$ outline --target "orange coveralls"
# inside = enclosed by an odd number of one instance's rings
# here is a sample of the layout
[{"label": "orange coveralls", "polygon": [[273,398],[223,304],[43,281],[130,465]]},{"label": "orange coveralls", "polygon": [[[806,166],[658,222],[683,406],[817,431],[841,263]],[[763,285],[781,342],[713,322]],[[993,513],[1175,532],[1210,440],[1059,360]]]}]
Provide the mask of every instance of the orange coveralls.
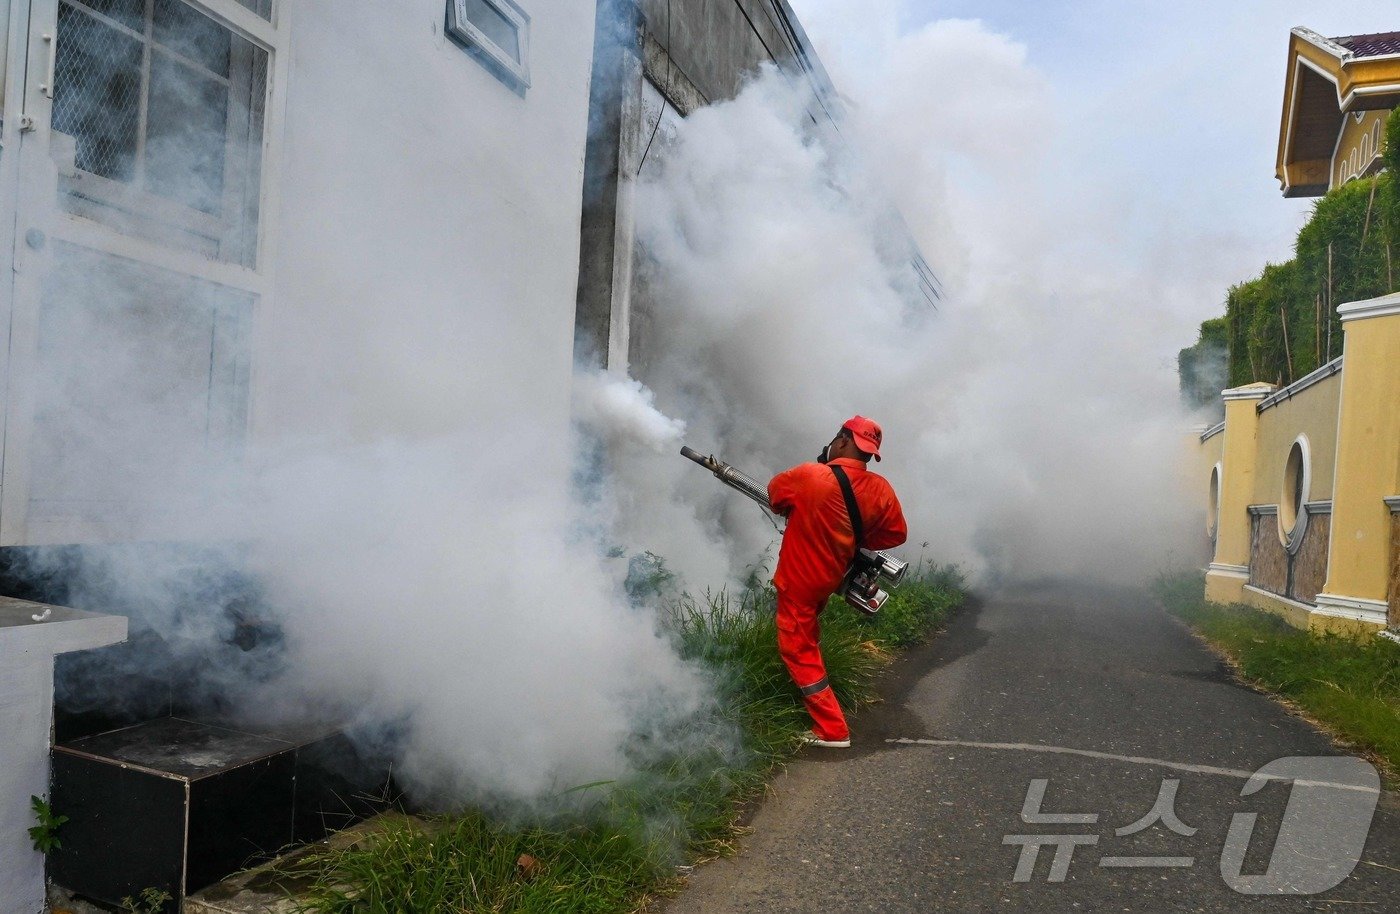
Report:
[{"label": "orange coveralls", "polygon": [[901,544],[907,539],[907,528],[900,504],[890,484],[859,460],[839,457],[828,464],[804,463],[775,476],[767,486],[771,507],[788,518],[776,569],[778,649],[814,721],[817,737],[839,741],[849,737],[848,725],[828,681],[819,643],[819,617],[828,598],[838,589],[855,554],[854,533],[842,492],[831,466],[842,466],[850,481],[864,525],[864,548],[881,551]]}]

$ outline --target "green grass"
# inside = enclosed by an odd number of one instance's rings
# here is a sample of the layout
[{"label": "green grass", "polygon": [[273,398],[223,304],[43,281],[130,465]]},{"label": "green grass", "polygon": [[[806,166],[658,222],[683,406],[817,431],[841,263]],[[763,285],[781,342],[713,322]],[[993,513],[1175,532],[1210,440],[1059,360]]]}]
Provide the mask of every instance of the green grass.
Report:
[{"label": "green grass", "polygon": [[1232,659],[1242,673],[1259,686],[1282,696],[1341,737],[1381,761],[1392,781],[1400,768],[1400,645],[1379,637],[1313,633],[1297,629],[1272,614],[1242,605],[1225,606],[1204,600],[1204,578],[1198,574],[1160,575],[1155,588],[1164,605]]},{"label": "green grass", "polygon": [[[569,811],[535,823],[506,822],[475,811],[438,817],[390,819],[358,843],[315,851],[297,863],[295,873],[314,887],[300,895],[301,910],[321,914],[410,914],[434,912],[550,912],[628,912],[677,885],[677,866],[728,853],[737,834],[736,820],[744,803],[759,795],[774,769],[792,756],[809,724],[798,694],[777,655],[772,588],[752,588],[741,593],[722,591],[698,600],[682,595],[671,606],[668,622],[682,654],[711,668],[718,687],[717,719],[696,723],[735,736],[734,745],[693,748],[652,760],[623,783],[581,792]],[[963,600],[962,580],[956,569],[919,566],[874,619],[866,619],[834,600],[823,616],[822,646],[832,683],[845,709],[856,709],[874,699],[876,676],[895,652],[927,637]],[[522,854],[537,862],[520,867]]]},{"label": "green grass", "polygon": [[[302,897],[302,911],[339,912],[603,912],[627,910],[639,893],[662,875],[662,869],[641,841],[623,832],[584,824],[557,827],[513,828],[494,822],[477,812],[426,820],[393,820],[360,845],[327,852],[310,861],[319,878],[311,891]],[[522,855],[534,857],[537,862],[530,868],[521,865]]]}]

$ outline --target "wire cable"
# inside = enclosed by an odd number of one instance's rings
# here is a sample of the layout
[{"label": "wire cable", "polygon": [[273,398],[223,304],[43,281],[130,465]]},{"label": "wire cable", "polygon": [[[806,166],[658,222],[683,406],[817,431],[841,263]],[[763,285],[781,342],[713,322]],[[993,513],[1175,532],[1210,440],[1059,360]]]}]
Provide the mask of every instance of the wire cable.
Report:
[{"label": "wire cable", "polygon": [[[665,51],[667,62],[665,89],[661,93],[660,105],[656,120],[638,165],[636,174],[640,175],[665,113],[668,98],[672,90],[671,83],[671,69],[674,63],[672,56],[672,0],[667,0],[667,39]],[[645,46],[642,53],[645,55]]]},{"label": "wire cable", "polygon": [[761,508],[761,513],[769,522],[773,527],[775,531],[781,539],[785,532],[783,528],[780,528],[773,513],[767,509]]}]

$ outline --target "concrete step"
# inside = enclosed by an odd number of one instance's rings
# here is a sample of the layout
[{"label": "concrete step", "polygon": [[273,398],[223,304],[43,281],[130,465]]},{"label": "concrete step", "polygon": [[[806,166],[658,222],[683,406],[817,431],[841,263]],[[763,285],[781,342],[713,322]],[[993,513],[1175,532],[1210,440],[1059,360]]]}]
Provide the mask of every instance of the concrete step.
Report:
[{"label": "concrete step", "polygon": [[281,732],[253,732],[225,725],[168,717],[56,745],[53,750],[53,803],[70,821],[64,825],[63,846],[49,855],[49,875],[59,884],[85,897],[114,907],[147,887],[163,890],[175,900],[166,911],[176,911],[180,900],[247,866],[292,847],[301,846],[384,809],[389,798],[388,774],[363,763],[350,740],[334,730],[297,728]]}]

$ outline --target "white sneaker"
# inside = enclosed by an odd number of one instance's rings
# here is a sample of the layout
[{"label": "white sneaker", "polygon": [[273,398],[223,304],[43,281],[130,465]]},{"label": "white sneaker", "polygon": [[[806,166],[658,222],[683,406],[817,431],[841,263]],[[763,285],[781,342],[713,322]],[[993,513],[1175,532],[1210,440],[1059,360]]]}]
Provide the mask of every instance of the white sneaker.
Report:
[{"label": "white sneaker", "polygon": [[813,732],[808,732],[803,736],[802,741],[803,745],[825,748],[848,748],[852,745],[849,738],[842,740],[828,740],[820,738]]}]

